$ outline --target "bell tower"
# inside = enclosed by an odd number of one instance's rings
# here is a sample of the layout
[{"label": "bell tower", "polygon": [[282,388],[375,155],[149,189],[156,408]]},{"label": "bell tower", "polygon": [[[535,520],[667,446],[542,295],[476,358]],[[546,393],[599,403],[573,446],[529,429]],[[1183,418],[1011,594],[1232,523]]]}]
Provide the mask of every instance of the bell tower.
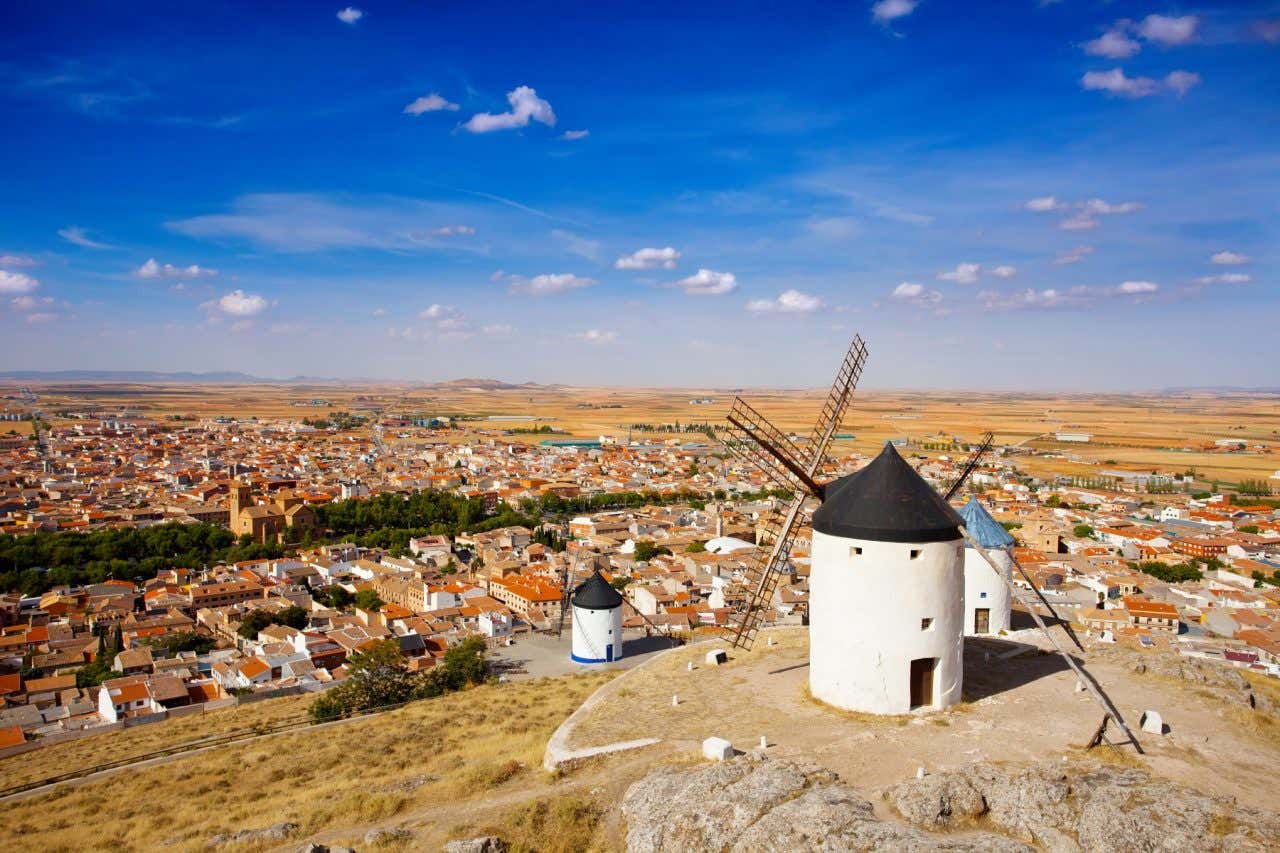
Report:
[{"label": "bell tower", "polygon": [[229,493],[230,497],[229,508],[230,519],[233,529],[241,512],[252,505],[251,486],[239,480],[233,479],[229,486]]}]

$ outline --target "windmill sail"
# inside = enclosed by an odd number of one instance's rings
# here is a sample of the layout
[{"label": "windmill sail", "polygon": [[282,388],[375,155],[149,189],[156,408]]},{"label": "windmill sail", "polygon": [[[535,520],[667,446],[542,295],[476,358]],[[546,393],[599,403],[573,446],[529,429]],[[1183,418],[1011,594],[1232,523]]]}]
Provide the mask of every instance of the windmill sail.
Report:
[{"label": "windmill sail", "polygon": [[868,353],[865,341],[856,335],[842,363],[809,440],[801,447],[740,398],[736,399],[728,417],[731,440],[726,444],[730,451],[754,465],[781,486],[794,493],[780,526],[766,532],[773,538],[768,551],[760,550],[746,572],[748,598],[738,619],[733,646],[749,650],[760,627],[762,610],[771,602],[782,568],[790,557],[791,542],[809,496],[822,497],[822,488],[813,478],[823,462],[830,442],[839,426],[862,372]]}]

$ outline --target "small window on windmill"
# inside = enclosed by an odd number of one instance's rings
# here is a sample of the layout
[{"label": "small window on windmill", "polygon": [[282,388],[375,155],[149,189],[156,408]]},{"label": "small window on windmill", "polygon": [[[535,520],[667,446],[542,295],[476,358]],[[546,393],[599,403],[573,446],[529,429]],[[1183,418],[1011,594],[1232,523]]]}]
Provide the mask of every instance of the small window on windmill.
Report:
[{"label": "small window on windmill", "polygon": [[854,557],[861,556],[863,552],[863,548],[859,546],[851,546],[849,553],[850,557]]},{"label": "small window on windmill", "polygon": [[922,553],[922,549],[910,549],[910,559],[914,560],[919,558]]},{"label": "small window on windmill", "polygon": [[931,629],[933,622],[933,618],[921,618],[921,631],[927,631]]}]

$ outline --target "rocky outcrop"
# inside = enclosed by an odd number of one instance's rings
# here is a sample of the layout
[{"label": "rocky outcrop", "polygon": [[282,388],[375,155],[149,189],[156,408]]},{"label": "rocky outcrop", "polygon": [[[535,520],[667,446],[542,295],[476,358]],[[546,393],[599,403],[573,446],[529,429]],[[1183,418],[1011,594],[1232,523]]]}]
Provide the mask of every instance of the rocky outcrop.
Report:
[{"label": "rocky outcrop", "polygon": [[1250,682],[1236,669],[1228,665],[1164,652],[1136,652],[1123,648],[1091,649],[1090,657],[1117,662],[1126,666],[1133,672],[1180,680],[1197,686],[1230,704],[1245,705],[1267,714],[1280,717],[1280,704],[1265,693],[1255,690]]},{"label": "rocky outcrop", "polygon": [[507,853],[508,849],[507,843],[499,837],[493,836],[485,836],[471,839],[450,841],[444,847],[445,853]]},{"label": "rocky outcrop", "polygon": [[883,796],[904,821],[878,819],[870,801],[823,768],[785,760],[769,760],[758,754],[689,769],[658,768],[628,789],[621,807],[628,826],[627,847],[633,853],[656,851],[815,851],[860,850],[1028,851],[1039,848],[1055,851],[1243,851],[1272,849],[1280,834],[1280,816],[1240,807],[1231,798],[1211,797],[1154,777],[1140,770],[1094,763],[1015,765],[980,764],[904,782],[885,790]]},{"label": "rocky outcrop", "polygon": [[297,830],[297,825],[290,822],[282,822],[264,828],[240,830],[234,833],[224,833],[214,836],[206,842],[206,847],[217,847],[225,844],[255,841],[273,841],[284,840]]},{"label": "rocky outcrop", "polygon": [[979,826],[1004,832],[1020,840],[1053,849],[1097,851],[1126,850],[1266,850],[1280,837],[1280,816],[1240,807],[1230,798],[1209,796],[1154,777],[1140,770],[1098,764],[1072,765],[1048,763],[1026,766],[981,764],[902,783],[885,791],[885,797],[902,816],[917,827],[938,830]]},{"label": "rocky outcrop", "polygon": [[913,851],[937,850],[1014,852],[1031,850],[1026,845],[992,833],[972,833],[963,838],[933,835],[906,825],[877,819],[872,805],[855,790],[841,783],[834,774],[819,767],[752,755],[690,770],[663,767],[628,788],[622,808],[628,826],[627,847],[633,853],[653,851],[786,851],[878,850]]}]

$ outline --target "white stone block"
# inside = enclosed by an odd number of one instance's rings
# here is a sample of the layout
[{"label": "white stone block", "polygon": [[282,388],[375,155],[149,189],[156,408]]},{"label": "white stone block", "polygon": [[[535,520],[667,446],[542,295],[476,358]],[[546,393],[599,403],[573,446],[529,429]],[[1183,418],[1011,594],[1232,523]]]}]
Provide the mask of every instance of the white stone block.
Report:
[{"label": "white stone block", "polygon": [[717,666],[727,662],[727,652],[722,649],[716,649],[706,653],[705,658],[705,663],[710,666]]},{"label": "white stone block", "polygon": [[722,738],[716,737],[710,737],[703,741],[702,748],[703,757],[710,760],[721,761],[729,759],[733,756],[734,752],[731,742]]},{"label": "white stone block", "polygon": [[1141,728],[1144,732],[1163,735],[1164,733],[1164,725],[1162,717],[1159,713],[1153,710],[1145,710],[1142,716],[1140,723]]}]

